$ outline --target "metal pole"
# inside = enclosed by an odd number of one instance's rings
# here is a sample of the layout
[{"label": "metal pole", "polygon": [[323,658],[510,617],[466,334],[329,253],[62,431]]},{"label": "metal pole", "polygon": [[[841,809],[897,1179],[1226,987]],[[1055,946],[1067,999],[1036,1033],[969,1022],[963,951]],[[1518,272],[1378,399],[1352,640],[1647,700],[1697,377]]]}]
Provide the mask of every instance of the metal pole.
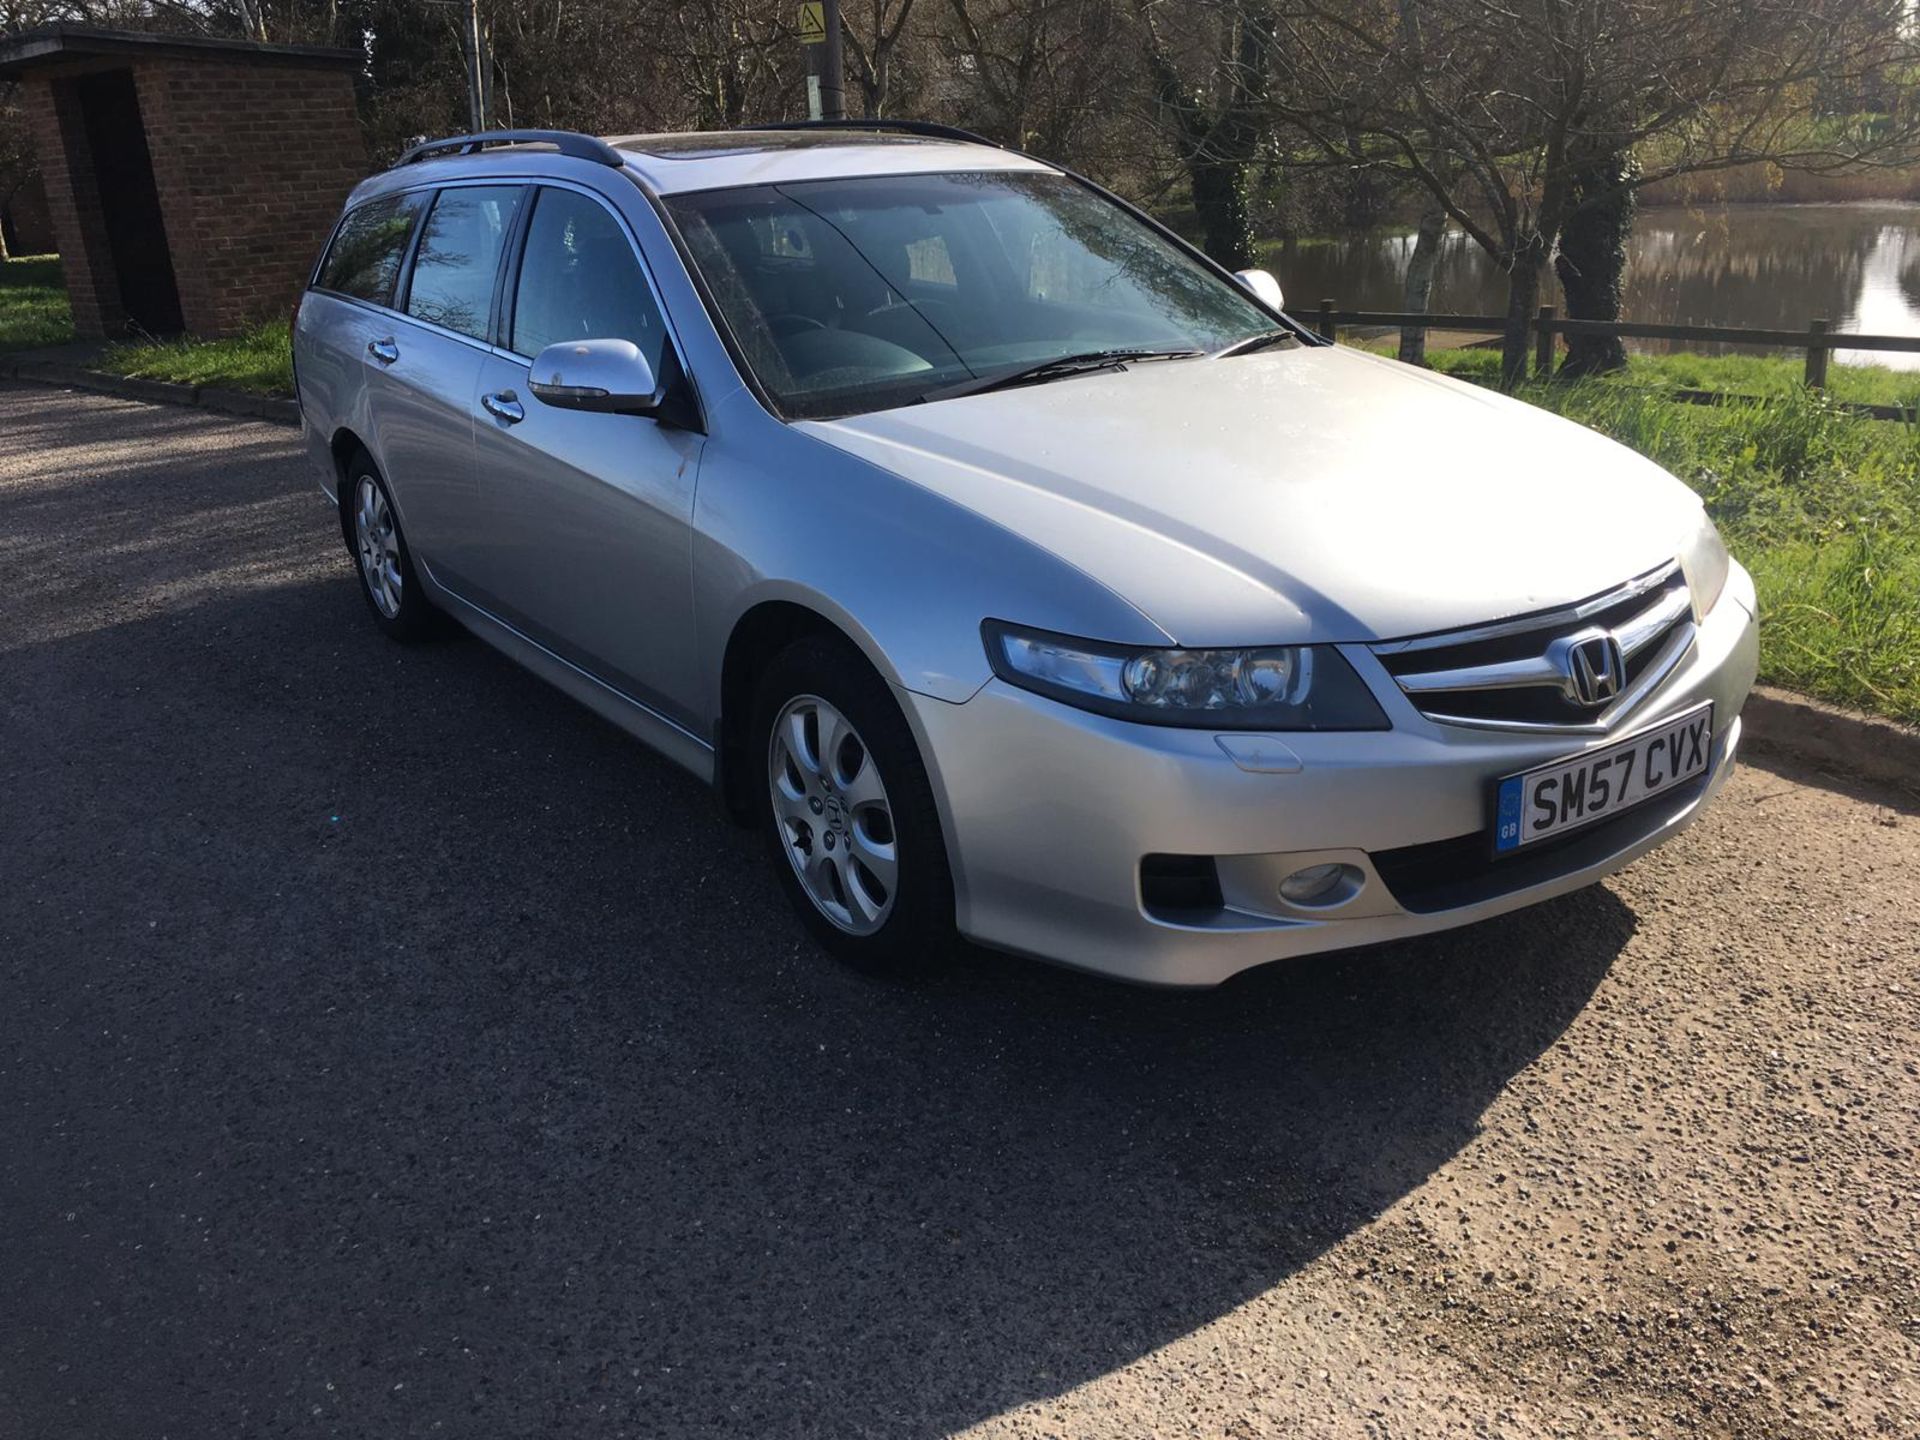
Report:
[{"label": "metal pole", "polygon": [[822,118],[831,121],[845,118],[844,68],[840,0],[822,0],[826,37],[825,43],[818,48],[823,52],[820,82]]},{"label": "metal pole", "polygon": [[806,0],[800,6],[799,29],[807,60],[807,85],[809,118],[816,121],[835,121],[845,119],[843,49],[839,0]]}]

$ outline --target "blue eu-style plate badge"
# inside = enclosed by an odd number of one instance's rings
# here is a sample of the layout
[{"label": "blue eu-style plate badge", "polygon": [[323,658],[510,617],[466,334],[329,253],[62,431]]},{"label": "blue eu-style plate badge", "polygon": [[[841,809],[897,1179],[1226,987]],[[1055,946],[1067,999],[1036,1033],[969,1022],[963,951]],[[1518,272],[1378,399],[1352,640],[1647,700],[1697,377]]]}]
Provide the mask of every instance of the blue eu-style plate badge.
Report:
[{"label": "blue eu-style plate badge", "polygon": [[1516,775],[1503,780],[1498,791],[1496,821],[1495,848],[1497,852],[1506,852],[1518,847],[1521,840],[1521,811],[1525,777]]}]

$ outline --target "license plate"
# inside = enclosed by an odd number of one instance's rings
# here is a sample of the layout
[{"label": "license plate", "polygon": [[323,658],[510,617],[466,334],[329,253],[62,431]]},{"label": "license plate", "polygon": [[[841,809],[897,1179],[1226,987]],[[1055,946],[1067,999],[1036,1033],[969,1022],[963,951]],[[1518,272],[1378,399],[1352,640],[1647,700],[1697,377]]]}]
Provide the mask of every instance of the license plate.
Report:
[{"label": "license plate", "polygon": [[1713,711],[1711,701],[1676,718],[1611,745],[1507,777],[1498,782],[1495,830],[1495,854],[1508,854],[1531,844],[1615,815],[1703,774],[1710,765]]}]

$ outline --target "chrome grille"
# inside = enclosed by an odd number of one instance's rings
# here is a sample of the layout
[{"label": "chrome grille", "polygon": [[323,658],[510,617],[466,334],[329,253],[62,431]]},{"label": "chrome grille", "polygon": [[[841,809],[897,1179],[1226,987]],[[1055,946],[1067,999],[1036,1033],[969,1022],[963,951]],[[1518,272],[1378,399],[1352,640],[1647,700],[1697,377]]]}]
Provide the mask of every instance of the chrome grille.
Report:
[{"label": "chrome grille", "polygon": [[1605,731],[1632,712],[1678,664],[1694,641],[1692,610],[1684,576],[1677,564],[1670,564],[1575,605],[1475,628],[1379,644],[1372,651],[1418,710],[1438,722],[1486,728]]}]

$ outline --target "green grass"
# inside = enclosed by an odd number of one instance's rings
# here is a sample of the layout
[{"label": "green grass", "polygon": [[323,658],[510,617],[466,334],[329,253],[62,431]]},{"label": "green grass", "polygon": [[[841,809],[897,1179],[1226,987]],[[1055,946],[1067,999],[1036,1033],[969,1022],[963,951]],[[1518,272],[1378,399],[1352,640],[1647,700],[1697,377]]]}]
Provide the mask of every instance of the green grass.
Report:
[{"label": "green grass", "polygon": [[127,342],[108,347],[98,362],[101,368],[119,374],[178,383],[210,386],[287,396],[294,393],[288,321],[276,319],[232,338],[207,340],[188,337],[156,341]]},{"label": "green grass", "polygon": [[8,258],[0,262],[0,353],[64,344],[75,339],[59,259],[54,256]]},{"label": "green grass", "polygon": [[1751,405],[1702,406],[1677,402],[1645,387],[1600,380],[1525,386],[1519,396],[1616,438],[1661,464],[1699,492],[1734,553],[1754,574],[1762,610],[1762,679],[1838,703],[1920,724],[1920,425],[1851,417],[1826,396],[1797,387]]}]

